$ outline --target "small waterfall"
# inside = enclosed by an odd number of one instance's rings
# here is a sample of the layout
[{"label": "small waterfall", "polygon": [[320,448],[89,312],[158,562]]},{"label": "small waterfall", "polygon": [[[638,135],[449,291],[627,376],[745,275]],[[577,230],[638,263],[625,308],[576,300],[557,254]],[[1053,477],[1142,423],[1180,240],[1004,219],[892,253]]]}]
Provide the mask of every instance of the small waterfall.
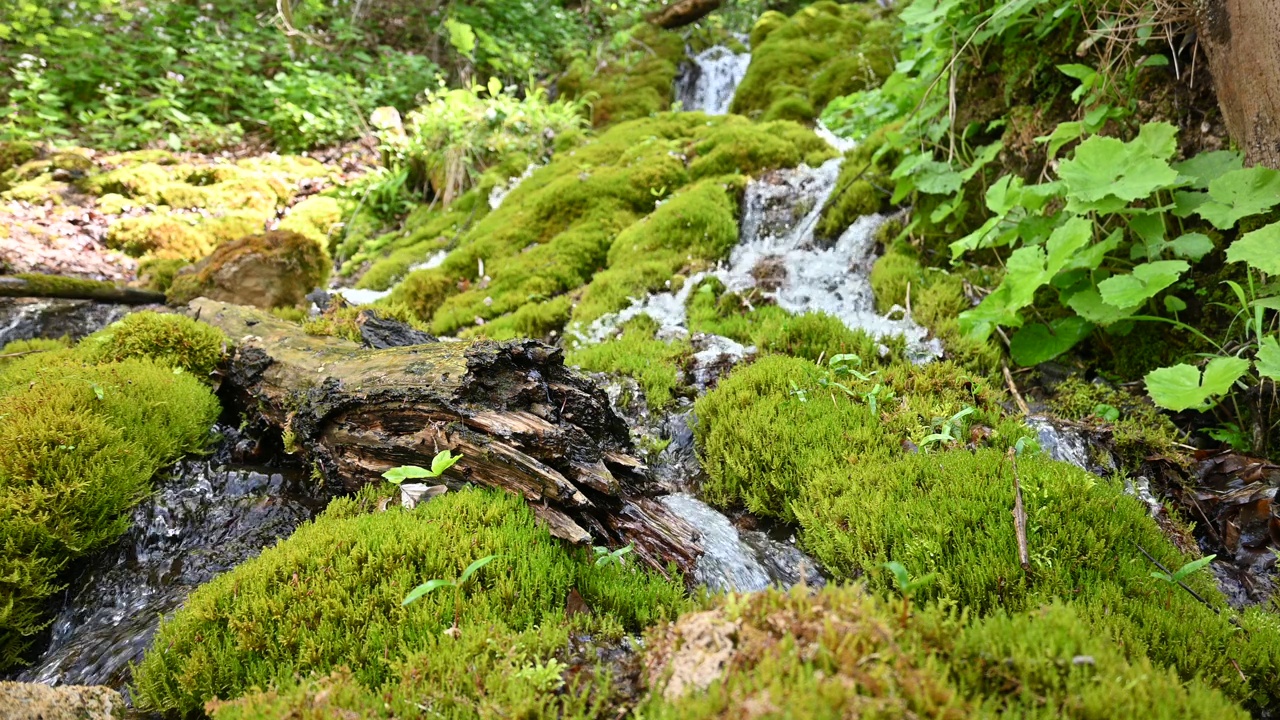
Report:
[{"label": "small waterfall", "polygon": [[750,53],[735,53],[725,46],[714,46],[690,58],[681,68],[681,73],[676,82],[675,95],[685,111],[700,111],[714,115],[722,115],[728,112],[738,86],[745,75],[751,59]]},{"label": "small waterfall", "polygon": [[223,467],[237,432],[224,427],[227,437],[215,458],[180,462],[153,496],[133,510],[130,529],[118,544],[91,559],[80,578],[72,582],[65,605],[53,621],[50,645],[35,664],[18,675],[21,681],[51,684],[106,685],[121,689],[130,681],[129,664],[140,661],[162,616],[175,610],[197,586],[251,558],[313,516],[324,505],[301,470]]},{"label": "small waterfall", "polygon": [[731,591],[746,592],[763,590],[774,585],[790,587],[804,580],[810,584],[821,585],[824,581],[816,570],[816,563],[793,546],[773,539],[761,531],[739,531],[726,516],[690,495],[674,494],[661,497],[660,501],[699,532],[699,540],[705,550],[695,570],[695,580],[713,591]]}]

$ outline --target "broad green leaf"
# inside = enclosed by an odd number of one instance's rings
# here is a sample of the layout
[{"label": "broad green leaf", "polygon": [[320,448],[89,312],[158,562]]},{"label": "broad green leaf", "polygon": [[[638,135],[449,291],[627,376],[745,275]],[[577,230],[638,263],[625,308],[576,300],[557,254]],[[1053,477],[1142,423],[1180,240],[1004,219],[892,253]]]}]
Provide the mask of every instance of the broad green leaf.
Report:
[{"label": "broad green leaf", "polygon": [[1131,274],[1114,276],[1099,283],[1098,287],[1102,300],[1116,308],[1127,308],[1139,305],[1157,294],[1177,281],[1190,267],[1187,262],[1178,260],[1169,260],[1144,263],[1135,267]]},{"label": "broad green leaf", "polygon": [[444,23],[449,35],[449,42],[458,53],[468,58],[473,56],[476,45],[476,36],[472,27],[468,24],[449,17]]},{"label": "broad green leaf", "polygon": [[1002,141],[997,141],[978,149],[971,164],[960,173],[964,182],[967,182],[975,176],[977,172],[996,158],[1004,146]]},{"label": "broad green leaf", "polygon": [[1180,581],[1209,564],[1216,558],[1216,554],[1211,554],[1186,564],[1172,574],[1172,578],[1174,582]]},{"label": "broad green leaf", "polygon": [[1270,275],[1280,275],[1280,221],[1248,233],[1238,239],[1227,249],[1227,262],[1245,262],[1252,267]]},{"label": "broad green leaf", "polygon": [[1260,343],[1255,359],[1255,366],[1259,374],[1273,380],[1280,381],[1280,343],[1275,336],[1266,336]]},{"label": "broad green leaf", "polygon": [[1134,306],[1126,308],[1118,308],[1103,301],[1099,292],[1092,287],[1071,296],[1067,304],[1073,310],[1080,316],[1097,325],[1107,326],[1121,321],[1130,318],[1139,306]]},{"label": "broad green leaf", "polygon": [[1173,195],[1174,197],[1174,205],[1171,211],[1173,215],[1182,218],[1186,218],[1197,212],[1202,206],[1211,201],[1207,192],[1175,191]]},{"label": "broad green leaf", "polygon": [[1144,198],[1176,181],[1178,174],[1164,160],[1142,153],[1114,138],[1095,136],[1081,142],[1072,159],[1061,162],[1059,175],[1067,185],[1072,203],[1079,201],[1087,209],[1100,201],[1115,198],[1125,203]]},{"label": "broad green leaf", "polygon": [[1124,237],[1123,230],[1117,229],[1103,241],[1096,243],[1081,251],[1077,252],[1069,263],[1062,270],[1070,270],[1079,269],[1090,270],[1095,270],[1100,267],[1108,255],[1118,248]]},{"label": "broad green leaf", "polygon": [[1212,239],[1201,233],[1187,233],[1173,240],[1169,245],[1176,256],[1192,261],[1198,261],[1215,249]]},{"label": "broad green leaf", "polygon": [[1173,313],[1185,311],[1188,307],[1186,303],[1175,295],[1166,295],[1163,301],[1166,311]]},{"label": "broad green leaf", "polygon": [[382,477],[389,481],[397,485],[407,479],[418,479],[436,477],[429,470],[416,466],[400,466],[389,470],[383,473]]},{"label": "broad green leaf", "polygon": [[1010,173],[1001,177],[990,186],[985,194],[985,202],[988,209],[996,215],[1004,215],[1021,203],[1021,190],[1025,184],[1019,176]]},{"label": "broad green leaf", "polygon": [[1072,316],[1053,321],[1048,325],[1038,323],[1021,327],[1010,340],[1010,353],[1014,361],[1021,366],[1028,367],[1038,365],[1054,358],[1069,350],[1091,333],[1094,327],[1091,323],[1077,316]]},{"label": "broad green leaf", "polygon": [[881,564],[882,566],[890,571],[893,575],[897,583],[899,590],[904,590],[909,586],[910,580],[908,571],[903,564],[897,561],[892,561]]},{"label": "broad green leaf", "polygon": [[1036,143],[1048,143],[1047,151],[1048,159],[1052,160],[1063,146],[1081,137],[1084,132],[1084,125],[1080,121],[1060,123],[1050,135],[1036,138]]},{"label": "broad green leaf", "polygon": [[1079,251],[1091,242],[1093,235],[1093,221],[1080,217],[1073,217],[1051,233],[1046,245],[1048,252],[1046,272],[1048,277],[1052,277],[1068,265]]},{"label": "broad green leaf", "polygon": [[1129,144],[1136,149],[1144,150],[1149,156],[1167,161],[1177,152],[1177,127],[1167,122],[1145,123],[1140,129],[1138,136]]},{"label": "broad green leaf", "polygon": [[447,449],[440,452],[433,458],[431,470],[431,477],[438,477],[455,464],[462,458],[462,454],[454,455]]},{"label": "broad green leaf", "polygon": [[412,603],[436,589],[443,587],[451,587],[456,584],[452,581],[437,579],[433,579],[414,588],[405,598],[402,602],[402,606],[406,606]]},{"label": "broad green leaf", "polygon": [[1274,310],[1280,310],[1280,296],[1270,296],[1253,300],[1249,305],[1255,308],[1259,307]]},{"label": "broad green leaf", "polygon": [[918,165],[915,171],[911,175],[917,190],[929,194],[949,195],[958,191],[963,184],[964,179],[961,173],[955,171],[949,164],[936,161],[928,161]]},{"label": "broad green leaf", "polygon": [[1229,391],[1233,385],[1249,369],[1249,361],[1234,357],[1218,357],[1209,362],[1202,375],[1199,369],[1191,365],[1184,364],[1158,369],[1148,373],[1144,380],[1148,392],[1154,402],[1160,407],[1175,411],[1181,411],[1190,409],[1203,410],[1211,406],[1209,400]]},{"label": "broad green leaf", "polygon": [[1214,151],[1200,153],[1184,161],[1173,165],[1174,169],[1184,176],[1192,188],[1203,190],[1207,190],[1211,181],[1230,172],[1243,169],[1243,155],[1233,151]]},{"label": "broad green leaf", "polygon": [[1241,219],[1267,211],[1280,203],[1280,171],[1258,166],[1227,173],[1211,181],[1209,185],[1210,201],[1201,205],[1197,211],[1199,215],[1221,230],[1230,229]]},{"label": "broad green leaf", "polygon": [[458,581],[459,584],[465,584],[473,574],[494,560],[498,555],[491,555],[478,559],[470,564],[463,572]]}]

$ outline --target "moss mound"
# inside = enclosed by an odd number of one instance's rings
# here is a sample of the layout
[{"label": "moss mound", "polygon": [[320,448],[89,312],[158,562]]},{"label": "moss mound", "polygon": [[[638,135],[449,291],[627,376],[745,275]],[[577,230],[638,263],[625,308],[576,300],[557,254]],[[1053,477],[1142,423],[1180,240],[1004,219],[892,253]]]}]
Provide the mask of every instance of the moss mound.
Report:
[{"label": "moss mound", "polygon": [[173,304],[183,304],[202,296],[217,300],[269,309],[303,304],[307,294],[324,283],[330,271],[330,262],[323,248],[313,240],[296,232],[279,230],[245,237],[221,245],[207,258],[177,273],[167,293],[168,301]]},{"label": "moss mound", "polygon": [[149,358],[173,368],[180,368],[207,382],[223,356],[226,338],[219,330],[181,315],[150,312],[139,312],[128,316],[83,341],[83,346],[90,360],[96,363],[115,362],[133,358]]},{"label": "moss mound", "polygon": [[584,100],[590,104],[592,124],[596,127],[647,117],[671,109],[673,87],[679,64],[685,60],[685,42],[678,33],[667,31],[646,22],[629,29],[623,42],[603,64],[595,57],[576,59],[556,84],[564,97]]},{"label": "moss mound", "polygon": [[682,384],[682,367],[692,354],[692,349],[687,339],[668,341],[657,339],[658,323],[646,315],[641,315],[623,325],[618,336],[605,342],[572,351],[566,355],[566,363],[589,371],[615,373],[633,378],[640,386],[650,407],[658,410],[673,403],[675,390]]},{"label": "moss mound", "polygon": [[203,449],[220,408],[212,394],[192,376],[148,360],[134,359],[94,366],[83,363],[75,350],[55,350],[19,358],[0,369],[0,470],[0,537],[5,538],[0,554],[0,669],[15,664],[47,622],[47,601],[60,590],[60,573],[69,563],[114,541],[128,526],[127,510],[145,495],[156,472],[185,453]]},{"label": "moss mound", "polygon": [[[1217,614],[1180,589],[1149,576],[1156,567],[1140,552],[1140,546],[1167,567],[1178,568],[1189,560],[1172,545],[1141,503],[1117,487],[1072,466],[1037,457],[1023,457],[1016,462],[1028,519],[1029,572],[1019,567],[1017,541],[1009,511],[1014,505],[1012,466],[998,449],[903,455],[893,459],[808,467],[813,477],[794,504],[804,547],[838,577],[868,576],[876,588],[891,588],[891,577],[878,567],[887,560],[899,561],[917,575],[935,572],[938,579],[921,594],[950,601],[978,616],[997,611],[1018,612],[1058,598],[1071,602],[1093,629],[1113,638],[1131,658],[1150,657],[1157,665],[1175,667],[1183,678],[1200,677],[1237,699],[1265,704],[1280,696],[1280,679],[1265,669],[1280,653],[1280,637],[1275,616],[1250,610],[1236,621],[1252,630],[1242,633],[1227,613]],[[1187,579],[1189,585],[1218,608],[1227,606],[1211,575],[1202,572]]]},{"label": "moss mound", "polygon": [[[1115,451],[1129,470],[1137,471],[1146,458],[1153,456],[1176,457],[1175,443],[1180,442],[1180,432],[1169,417],[1157,409],[1147,398],[1101,384],[1087,382],[1074,376],[1055,388],[1050,404],[1055,414],[1069,420],[1104,424],[1110,431]],[[1114,411],[1114,419],[1107,418]]]},{"label": "moss mound", "polygon": [[840,5],[829,0],[824,0],[804,8],[788,19],[775,11],[764,14],[753,29],[751,63],[730,107],[732,112],[766,120],[812,121],[833,98],[877,85],[892,72],[895,61],[891,22],[882,10],[871,4]]},{"label": "moss mound", "polygon": [[[571,589],[576,589],[594,611],[587,625],[603,633],[637,628],[683,609],[683,584],[664,580],[630,566],[596,567],[584,553],[567,550],[538,525],[524,500],[510,494],[468,489],[440,497],[411,512],[395,508],[376,514],[355,514],[352,501],[342,500],[283,542],[195,591],[174,618],[162,624],[150,651],[135,672],[139,707],[193,713],[214,697],[230,699],[247,693],[251,688],[288,687],[299,677],[328,674],[344,664],[354,668],[354,681],[374,691],[397,681],[397,667],[408,673],[414,666],[413,651],[430,647],[450,657],[440,660],[445,673],[458,672],[465,661],[460,653],[478,641],[470,635],[491,627],[515,633],[565,625],[565,603]],[[470,561],[489,555],[499,557],[475,576],[455,608],[453,592],[437,591],[406,607],[400,602],[413,587],[432,578],[455,578]],[[442,636],[456,618],[466,640]]]},{"label": "moss mound", "polygon": [[791,521],[797,518],[796,504],[817,470],[861,466],[876,466],[939,433],[948,431],[952,439],[938,443],[945,446],[975,443],[1007,447],[1029,433],[1021,424],[1004,419],[999,395],[982,380],[945,361],[925,366],[893,365],[864,380],[798,358],[774,355],[737,369],[697,403],[694,410],[699,421],[695,430],[701,459],[709,477],[702,489],[709,502],[724,507],[744,507],[752,512]]},{"label": "moss mound", "polygon": [[795,123],[753,124],[739,117],[710,117],[697,113],[682,113],[624,123],[612,127],[597,140],[570,152],[558,154],[550,164],[534,172],[507,197],[501,207],[468,227],[438,267],[411,273],[393,292],[392,301],[405,303],[438,334],[486,334],[483,327],[494,321],[499,333],[511,332],[514,315],[530,305],[545,304],[534,316],[520,320],[548,333],[551,319],[562,317],[565,293],[577,302],[570,322],[586,322],[627,305],[627,295],[663,287],[678,272],[704,267],[720,258],[733,243],[740,179],[725,172],[750,174],[769,168],[821,162],[832,154],[824,141]]}]

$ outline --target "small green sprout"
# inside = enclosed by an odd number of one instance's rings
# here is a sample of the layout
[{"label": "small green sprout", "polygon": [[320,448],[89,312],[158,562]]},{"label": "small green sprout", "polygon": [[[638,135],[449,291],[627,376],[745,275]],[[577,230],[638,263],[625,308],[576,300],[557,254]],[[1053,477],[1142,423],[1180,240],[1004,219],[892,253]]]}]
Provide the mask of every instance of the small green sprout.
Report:
[{"label": "small green sprout", "polygon": [[398,485],[408,479],[424,479],[437,478],[459,461],[463,455],[454,455],[447,449],[438,453],[433,459],[431,468],[427,469],[417,466],[402,466],[391,469],[383,473],[382,477],[392,483]]},{"label": "small green sprout", "polygon": [[935,431],[921,440],[917,445],[922,451],[933,444],[948,445],[959,441],[964,426],[963,422],[964,418],[977,411],[973,406],[968,406],[949,418],[935,418],[932,423]]},{"label": "small green sprout", "polygon": [[610,552],[607,547],[599,546],[592,548],[597,556],[595,563],[595,567],[604,567],[610,564],[616,564],[620,566],[625,564],[624,556],[632,552],[633,548],[633,544],[628,545]]},{"label": "small green sprout", "polygon": [[414,588],[402,601],[402,606],[407,606],[435,590],[444,587],[454,587],[454,611],[455,615],[451,633],[456,633],[458,628],[463,588],[475,573],[498,557],[497,555],[489,555],[472,562],[456,580],[432,579]]},{"label": "small green sprout", "polygon": [[901,562],[891,561],[881,564],[893,575],[899,593],[903,600],[901,622],[904,626],[908,618],[910,606],[910,600],[918,590],[931,584],[936,580],[937,573],[931,573],[920,578],[912,579],[908,570]]},{"label": "small green sprout", "polygon": [[1179,583],[1187,577],[1210,564],[1216,557],[1215,553],[1187,563],[1171,574],[1158,571],[1151,571],[1150,575],[1154,578],[1162,580],[1170,585],[1174,585]]}]

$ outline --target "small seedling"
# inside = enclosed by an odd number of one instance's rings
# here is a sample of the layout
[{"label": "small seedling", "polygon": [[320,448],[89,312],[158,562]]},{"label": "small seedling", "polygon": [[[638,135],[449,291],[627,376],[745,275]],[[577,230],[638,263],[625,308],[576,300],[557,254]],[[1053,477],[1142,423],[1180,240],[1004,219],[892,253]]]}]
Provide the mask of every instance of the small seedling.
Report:
[{"label": "small seedling", "polygon": [[427,469],[417,466],[402,466],[390,469],[381,476],[393,484],[400,485],[404,480],[411,479],[437,478],[459,461],[463,455],[454,455],[447,449],[438,453],[433,459],[431,468]]},{"label": "small seedling", "polygon": [[856,370],[863,365],[861,357],[855,354],[838,354],[832,356],[828,363],[830,370],[835,377],[848,376],[863,382],[869,381],[876,373],[874,371],[868,374]]},{"label": "small seedling", "polygon": [[901,562],[891,561],[881,564],[884,568],[888,569],[893,576],[899,593],[903,599],[901,621],[905,626],[909,614],[910,600],[918,590],[933,583],[936,578],[937,573],[931,573],[920,578],[912,579],[909,572]]},{"label": "small seedling", "polygon": [[455,592],[454,607],[455,616],[451,630],[456,634],[458,627],[460,612],[462,591],[464,587],[474,574],[498,557],[497,555],[490,555],[472,562],[456,580],[432,579],[414,588],[402,601],[402,606],[407,606],[438,588],[447,587],[453,587]]},{"label": "small seedling", "polygon": [[1107,423],[1114,423],[1120,418],[1120,411],[1112,405],[1100,403],[1093,408],[1092,414]]},{"label": "small seedling", "polygon": [[977,410],[970,405],[949,418],[934,418],[933,425],[936,431],[921,440],[917,445],[922,451],[932,444],[949,445],[959,441],[961,432],[963,428],[963,419]]},{"label": "small seedling", "polygon": [[1179,583],[1187,577],[1210,564],[1216,558],[1216,554],[1212,554],[1187,563],[1171,574],[1159,571],[1151,571],[1151,576],[1166,582],[1170,585],[1174,585]]},{"label": "small seedling", "polygon": [[791,388],[789,395],[796,397],[801,402],[807,402],[807,392],[799,387],[794,380],[789,381]]},{"label": "small seedling", "polygon": [[633,548],[632,543],[626,546],[610,552],[607,547],[599,546],[592,548],[597,556],[595,563],[595,567],[604,567],[610,564],[616,564],[620,566],[625,564],[624,556],[632,552]]}]

